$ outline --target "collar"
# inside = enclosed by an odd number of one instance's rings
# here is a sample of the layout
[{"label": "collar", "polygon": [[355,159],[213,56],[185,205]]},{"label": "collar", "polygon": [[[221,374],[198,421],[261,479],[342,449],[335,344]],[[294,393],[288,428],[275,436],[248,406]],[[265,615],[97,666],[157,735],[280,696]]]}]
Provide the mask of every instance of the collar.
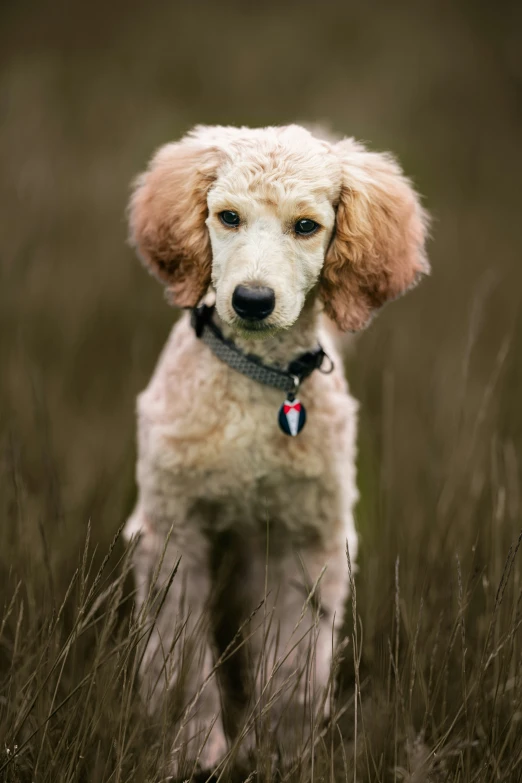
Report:
[{"label": "collar", "polygon": [[[289,364],[286,370],[281,369],[265,364],[257,357],[245,353],[230,340],[224,337],[223,333],[213,320],[214,306],[202,305],[192,310],[191,322],[196,334],[212,351],[218,358],[229,366],[243,375],[262,384],[275,388],[290,394],[295,394],[301,383],[317,369],[326,375],[334,370],[334,363],[320,345],[312,351],[306,352],[300,355]],[[326,370],[321,368],[325,357],[330,363]]]}]

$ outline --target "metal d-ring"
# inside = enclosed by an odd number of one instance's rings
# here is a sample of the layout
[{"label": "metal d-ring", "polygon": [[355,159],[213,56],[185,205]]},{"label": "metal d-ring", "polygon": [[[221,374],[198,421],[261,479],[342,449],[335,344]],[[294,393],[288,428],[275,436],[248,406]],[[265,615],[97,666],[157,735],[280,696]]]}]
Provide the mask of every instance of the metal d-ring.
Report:
[{"label": "metal d-ring", "polygon": [[322,364],[318,367],[319,371],[323,374],[328,374],[332,373],[335,367],[335,364],[331,357],[325,352],[323,352],[323,362],[325,357],[328,360],[330,364],[328,368],[329,369],[323,369]]}]

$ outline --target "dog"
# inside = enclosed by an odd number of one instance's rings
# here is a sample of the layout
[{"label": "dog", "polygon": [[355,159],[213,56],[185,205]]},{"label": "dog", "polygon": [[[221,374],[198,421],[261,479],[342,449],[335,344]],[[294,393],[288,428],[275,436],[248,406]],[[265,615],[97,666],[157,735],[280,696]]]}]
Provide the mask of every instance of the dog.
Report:
[{"label": "dog", "polygon": [[[129,207],[130,239],[143,263],[164,284],[169,302],[189,311],[176,322],[148,387],[138,398],[137,503],[124,532],[133,545],[137,611],[152,619],[140,666],[142,692],[151,710],[158,710],[171,692],[181,699],[181,728],[173,742],[173,770],[183,756],[213,770],[229,751],[216,668],[220,653],[215,636],[215,544],[221,534],[228,534],[227,571],[220,599],[222,610],[239,605],[253,706],[267,718],[281,748],[290,747],[292,730],[309,722],[309,713],[327,712],[333,652],[349,589],[346,547],[354,566],[358,550],[355,526],[357,402],[350,396],[328,318],[342,332],[362,330],[381,306],[410,289],[430,269],[425,253],[428,219],[411,184],[391,155],[372,152],[351,138],[327,142],[298,125],[257,129],[198,126],[181,140],[162,147],[135,183]],[[255,743],[255,730],[244,730],[238,744],[251,749]]]}]

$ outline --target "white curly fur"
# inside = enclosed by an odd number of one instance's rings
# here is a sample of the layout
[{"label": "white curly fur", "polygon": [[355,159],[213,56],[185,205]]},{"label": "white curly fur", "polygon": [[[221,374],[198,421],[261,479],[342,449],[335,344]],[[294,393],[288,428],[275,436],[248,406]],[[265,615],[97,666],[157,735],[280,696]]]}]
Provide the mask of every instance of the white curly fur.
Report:
[{"label": "white curly fur", "polygon": [[[369,153],[350,139],[337,144],[321,140],[296,125],[279,128],[197,128],[180,142],[163,147],[137,182],[130,209],[131,237],[144,261],[168,287],[173,301],[194,306],[210,287],[216,299],[217,318],[225,334],[245,350],[283,368],[297,355],[321,343],[336,365],[332,375],[315,372],[304,382],[299,395],[309,412],[306,427],[295,439],[282,434],[276,421],[282,393],[249,380],[218,360],[196,336],[186,314],[176,323],[148,387],[138,398],[138,502],[124,532],[129,540],[138,533],[135,560],[139,609],[147,599],[153,572],[160,587],[180,557],[179,566],[145,651],[141,670],[144,691],[154,709],[175,682],[192,708],[178,741],[205,768],[215,766],[227,749],[217,681],[212,672],[216,653],[207,610],[215,588],[211,563],[216,532],[233,531],[232,569],[226,585],[246,619],[264,597],[263,624],[251,619],[249,645],[254,698],[266,698],[267,684],[279,697],[271,708],[275,726],[286,709],[304,709],[308,700],[319,704],[329,681],[332,650],[347,595],[346,545],[354,562],[358,548],[352,510],[357,499],[355,475],[357,402],[349,395],[341,360],[321,317],[323,307],[342,329],[362,327],[377,307],[409,287],[427,266],[423,253],[426,220],[413,190],[392,158]],[[259,283],[275,290],[276,307],[257,332],[249,331],[232,309],[232,294],[237,284]],[[292,226],[301,218],[314,219],[322,228],[311,237],[297,237]],[[238,212],[242,223],[236,230],[224,227],[217,214],[226,209]],[[280,742],[284,747],[291,725],[279,723]],[[318,601],[306,599],[315,584]]]}]

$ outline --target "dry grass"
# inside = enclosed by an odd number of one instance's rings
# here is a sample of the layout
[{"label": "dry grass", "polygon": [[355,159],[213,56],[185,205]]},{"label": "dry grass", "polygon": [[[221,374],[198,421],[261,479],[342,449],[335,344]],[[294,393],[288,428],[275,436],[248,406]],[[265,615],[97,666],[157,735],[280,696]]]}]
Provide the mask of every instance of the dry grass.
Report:
[{"label": "dry grass", "polygon": [[[391,306],[357,342],[346,369],[361,405],[358,520],[362,551],[337,671],[338,688],[331,725],[317,727],[315,753],[303,752],[300,766],[280,771],[286,781],[522,781],[522,721],[520,496],[522,431],[520,354],[521,222],[520,9],[513,4],[374,4],[309,3],[265,4],[247,9],[237,4],[91,3],[65,7],[49,3],[6,5],[2,9],[0,161],[0,431],[0,780],[50,782],[160,781],[165,775],[173,728],[168,717],[154,724],[145,716],[135,689],[136,650],[147,625],[133,615],[127,555],[116,533],[134,501],[134,397],[147,381],[173,316],[125,246],[124,208],[130,180],[155,146],[197,122],[261,123],[327,119],[333,128],[396,151],[434,213],[433,277],[412,295]],[[270,734],[260,744],[256,780],[274,780]],[[219,779],[234,779],[228,764]]]}]

